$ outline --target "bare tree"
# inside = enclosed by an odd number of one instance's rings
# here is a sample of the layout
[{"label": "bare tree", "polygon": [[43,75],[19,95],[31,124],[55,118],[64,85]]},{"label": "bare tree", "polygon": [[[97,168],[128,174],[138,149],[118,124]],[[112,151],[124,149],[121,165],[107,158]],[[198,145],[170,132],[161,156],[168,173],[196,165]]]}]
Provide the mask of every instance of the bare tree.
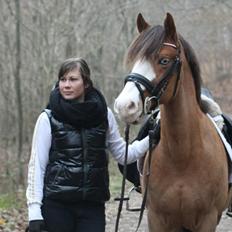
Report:
[{"label": "bare tree", "polygon": [[18,172],[18,183],[22,185],[24,184],[23,168],[21,160],[22,153],[23,137],[23,107],[22,103],[21,84],[21,13],[20,0],[15,0],[16,18],[15,23],[16,21],[16,34],[15,32],[16,38],[16,57],[15,55],[16,62],[15,75],[14,73],[15,79],[15,86],[16,98],[17,118],[17,127],[18,125],[17,131],[18,129],[17,138],[18,142],[17,149]]}]

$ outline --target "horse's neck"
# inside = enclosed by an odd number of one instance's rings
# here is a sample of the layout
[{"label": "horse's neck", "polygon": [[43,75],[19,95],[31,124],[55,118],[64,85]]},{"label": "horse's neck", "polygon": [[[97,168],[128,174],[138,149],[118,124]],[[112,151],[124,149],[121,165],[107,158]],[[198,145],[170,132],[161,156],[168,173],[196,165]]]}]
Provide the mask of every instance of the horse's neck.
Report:
[{"label": "horse's neck", "polygon": [[[161,140],[163,144],[164,149],[171,155],[175,156],[175,159],[184,159],[188,157],[192,148],[193,144],[199,142],[199,137],[194,135],[199,135],[200,132],[201,118],[202,113],[196,99],[194,85],[191,81],[191,76],[190,79],[185,77],[185,80],[190,80],[190,83],[182,83],[176,96],[170,103],[161,106]],[[175,155],[177,153],[181,155],[178,157]],[[174,150],[175,154],[173,152]]]}]

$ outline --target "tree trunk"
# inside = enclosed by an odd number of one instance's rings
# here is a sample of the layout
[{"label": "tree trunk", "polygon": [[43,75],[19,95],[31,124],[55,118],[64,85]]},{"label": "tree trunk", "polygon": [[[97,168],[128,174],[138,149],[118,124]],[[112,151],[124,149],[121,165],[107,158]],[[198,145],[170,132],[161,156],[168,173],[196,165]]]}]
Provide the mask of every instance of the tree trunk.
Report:
[{"label": "tree trunk", "polygon": [[17,123],[17,151],[18,171],[18,184],[23,186],[24,182],[23,167],[21,155],[22,155],[23,134],[23,117],[22,100],[20,76],[21,66],[21,19],[20,4],[20,0],[15,0],[16,14],[16,28],[15,26],[16,32],[16,58],[15,79],[15,83],[14,81],[15,87],[16,98],[17,118],[18,122]]}]

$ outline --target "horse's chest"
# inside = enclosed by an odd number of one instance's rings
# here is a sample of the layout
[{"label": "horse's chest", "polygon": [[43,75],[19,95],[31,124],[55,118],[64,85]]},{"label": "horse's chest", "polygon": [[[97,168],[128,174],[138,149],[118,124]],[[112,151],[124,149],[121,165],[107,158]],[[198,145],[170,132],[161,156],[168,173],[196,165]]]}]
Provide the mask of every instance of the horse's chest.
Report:
[{"label": "horse's chest", "polygon": [[198,186],[190,182],[186,182],[186,180],[181,178],[174,181],[170,176],[170,181],[163,180],[162,182],[155,184],[150,183],[149,186],[148,196],[147,203],[158,212],[169,213],[176,215],[182,216],[189,212],[189,211],[197,213],[208,207],[206,204],[209,193],[207,190],[203,192],[199,191]]}]

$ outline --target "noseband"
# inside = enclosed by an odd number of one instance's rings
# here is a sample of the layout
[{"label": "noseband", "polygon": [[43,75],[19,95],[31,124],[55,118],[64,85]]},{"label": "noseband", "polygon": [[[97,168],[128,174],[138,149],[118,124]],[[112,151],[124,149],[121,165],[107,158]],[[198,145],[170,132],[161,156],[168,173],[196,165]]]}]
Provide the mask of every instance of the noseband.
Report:
[{"label": "noseband", "polygon": [[[168,84],[168,82],[175,72],[176,74],[177,72],[177,78],[173,95],[174,97],[175,95],[180,77],[181,64],[180,55],[180,49],[176,47],[176,45],[168,43],[163,43],[163,46],[170,46],[176,49],[177,49],[177,56],[173,60],[171,65],[166,71],[161,78],[161,80],[156,86],[144,76],[140,74],[136,73],[131,73],[125,77],[124,85],[129,81],[134,83],[138,90],[140,94],[143,104],[144,113],[146,114],[150,112],[150,106],[151,100],[155,100],[159,105],[159,101],[162,95],[166,89]],[[145,87],[149,94],[149,97],[144,98],[144,92],[141,87],[141,85]]]}]

